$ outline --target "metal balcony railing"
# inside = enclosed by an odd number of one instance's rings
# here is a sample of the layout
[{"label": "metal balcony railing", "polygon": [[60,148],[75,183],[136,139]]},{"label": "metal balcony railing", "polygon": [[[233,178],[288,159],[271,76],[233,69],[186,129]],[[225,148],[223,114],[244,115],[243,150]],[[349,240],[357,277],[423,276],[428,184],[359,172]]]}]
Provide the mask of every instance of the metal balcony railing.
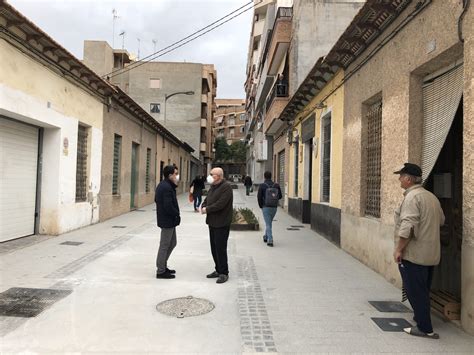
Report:
[{"label": "metal balcony railing", "polygon": [[266,111],[264,112],[268,112],[275,97],[288,97],[288,84],[286,83],[277,81],[274,85],[266,101]]},{"label": "metal balcony railing", "polygon": [[280,7],[278,10],[277,14],[276,19],[283,18],[291,18],[293,14],[293,8],[291,7]]}]

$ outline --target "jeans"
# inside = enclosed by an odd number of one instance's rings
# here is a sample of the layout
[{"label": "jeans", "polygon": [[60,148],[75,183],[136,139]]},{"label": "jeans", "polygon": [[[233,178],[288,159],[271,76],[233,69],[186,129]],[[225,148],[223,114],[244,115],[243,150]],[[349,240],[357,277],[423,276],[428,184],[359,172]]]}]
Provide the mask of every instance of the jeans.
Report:
[{"label": "jeans", "polygon": [[229,275],[228,265],[227,250],[228,237],[229,239],[230,226],[224,227],[216,228],[209,226],[211,251],[215,265],[215,269],[218,274],[222,274]]},{"label": "jeans", "polygon": [[416,322],[419,330],[425,333],[429,333],[433,332],[430,310],[430,295],[429,295],[433,274],[434,266],[425,266],[412,263],[406,260],[402,260],[401,264],[399,264],[399,269],[408,300],[414,311],[414,319]]},{"label": "jeans", "polygon": [[167,266],[167,262],[173,250],[177,244],[176,232],[176,228],[175,227],[171,228],[161,228],[161,235],[159,249],[157,255],[156,261],[157,273],[161,274],[166,271]]},{"label": "jeans", "polygon": [[246,186],[246,194],[248,197],[250,192],[251,186]]},{"label": "jeans", "polygon": [[272,223],[273,219],[276,214],[277,210],[277,207],[263,207],[262,210],[263,216],[265,223],[266,227],[265,232],[265,236],[267,240],[267,243],[273,243],[272,227]]},{"label": "jeans", "polygon": [[202,200],[202,194],[195,194],[197,195],[193,195],[194,203],[194,208],[195,210],[199,208],[201,204]]}]

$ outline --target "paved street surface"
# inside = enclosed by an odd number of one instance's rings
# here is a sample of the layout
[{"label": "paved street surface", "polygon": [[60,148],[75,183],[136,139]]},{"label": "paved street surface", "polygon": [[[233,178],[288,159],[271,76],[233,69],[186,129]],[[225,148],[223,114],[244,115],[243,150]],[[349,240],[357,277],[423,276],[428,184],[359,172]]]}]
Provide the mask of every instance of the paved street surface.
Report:
[{"label": "paved street surface", "polygon": [[[412,313],[381,313],[367,301],[400,301],[400,291],[374,272],[305,226],[301,230],[291,231],[286,228],[301,224],[279,209],[274,222],[274,248],[267,247],[262,241],[262,232],[231,232],[229,244],[230,278],[227,283],[220,285],[205,277],[213,268],[204,216],[195,213],[183,194],[180,198],[182,224],[177,228],[178,244],[170,259],[169,267],[177,269],[177,278],[173,280],[156,280],[155,275],[155,258],[159,240],[153,205],[93,226],[52,238],[42,237],[39,243],[29,244],[27,239],[3,248],[1,267],[1,292],[14,287],[73,290],[34,318],[0,317],[1,353],[117,353],[128,354],[151,353],[253,353],[257,352],[298,353],[474,353],[474,339],[452,324],[434,317],[435,330],[440,333],[441,340],[415,338],[398,332],[383,332],[370,317],[404,318],[411,322]],[[190,296],[208,300],[216,306],[210,313],[194,317],[176,318],[161,314],[156,309],[157,304],[167,299]],[[252,208],[263,222],[254,193],[247,198],[242,187],[234,193],[234,206]],[[67,241],[84,243],[79,245],[63,245]]]}]

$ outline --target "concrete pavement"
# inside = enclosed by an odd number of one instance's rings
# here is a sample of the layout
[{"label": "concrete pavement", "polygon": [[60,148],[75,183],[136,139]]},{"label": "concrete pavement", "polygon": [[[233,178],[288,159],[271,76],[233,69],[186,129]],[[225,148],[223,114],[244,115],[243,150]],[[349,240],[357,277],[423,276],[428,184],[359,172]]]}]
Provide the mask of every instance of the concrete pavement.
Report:
[{"label": "concrete pavement", "polygon": [[[256,352],[305,353],[474,353],[474,339],[452,324],[434,317],[434,327],[441,337],[438,341],[413,337],[397,332],[383,332],[370,317],[400,317],[411,321],[412,313],[381,313],[369,304],[369,300],[400,300],[400,292],[380,276],[305,226],[299,231],[290,231],[285,228],[301,224],[280,209],[274,221],[274,248],[267,247],[262,241],[262,232],[231,232],[229,243],[230,280],[222,286],[205,277],[213,268],[204,216],[195,213],[183,194],[180,198],[182,224],[177,228],[178,244],[169,261],[169,266],[177,270],[177,278],[173,280],[156,280],[154,265],[159,238],[153,205],[93,226],[52,238],[42,237],[40,243],[17,242],[14,248],[1,246],[1,292],[13,287],[60,289],[73,291],[34,318],[0,317],[1,353],[119,353],[128,354],[151,353],[252,353]],[[215,305],[215,309],[205,315],[183,318],[175,318],[156,312],[156,305],[162,301],[189,295],[209,300]],[[263,223],[254,192],[248,198],[242,188],[234,191],[234,206],[252,208]],[[60,244],[68,241],[82,243],[76,246]]]}]

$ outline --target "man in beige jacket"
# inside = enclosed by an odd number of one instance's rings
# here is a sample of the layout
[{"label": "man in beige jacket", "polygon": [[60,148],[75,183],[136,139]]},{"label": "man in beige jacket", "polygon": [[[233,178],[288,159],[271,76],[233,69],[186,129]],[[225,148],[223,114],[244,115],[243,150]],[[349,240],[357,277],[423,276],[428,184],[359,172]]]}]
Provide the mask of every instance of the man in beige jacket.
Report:
[{"label": "man in beige jacket", "polygon": [[434,267],[440,260],[440,226],[444,224],[444,214],[436,196],[422,187],[422,171],[419,166],[409,163],[405,163],[403,168],[393,173],[400,175],[399,179],[401,186],[405,191],[403,200],[395,215],[395,237],[397,241],[394,253],[394,259],[399,265],[399,269],[408,299],[414,311],[414,319],[418,326],[403,329],[410,335],[439,339],[439,335],[433,332],[430,313],[430,290]]}]

